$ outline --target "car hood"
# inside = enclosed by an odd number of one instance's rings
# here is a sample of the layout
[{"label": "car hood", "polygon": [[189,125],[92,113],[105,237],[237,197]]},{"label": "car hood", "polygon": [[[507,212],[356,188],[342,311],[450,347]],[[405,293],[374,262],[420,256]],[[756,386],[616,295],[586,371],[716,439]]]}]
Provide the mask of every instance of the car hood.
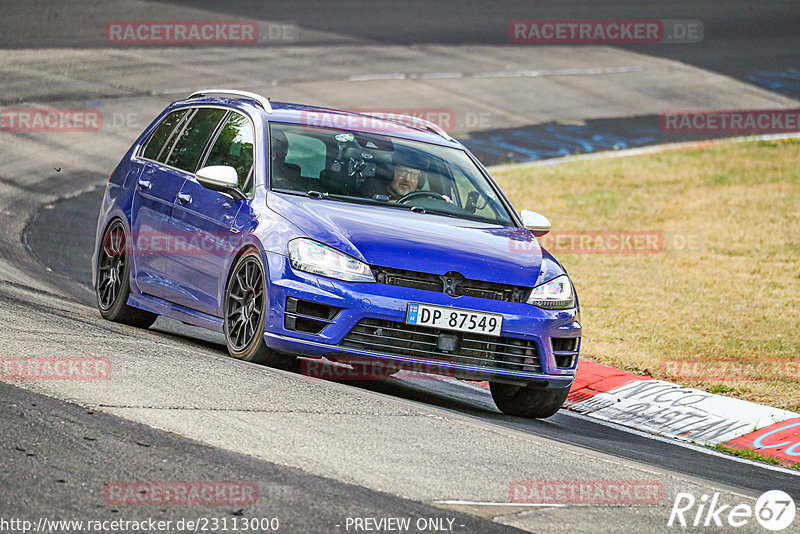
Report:
[{"label": "car hood", "polygon": [[532,287],[564,272],[561,267],[542,250],[531,232],[523,228],[509,227],[379,206],[369,206],[272,192],[268,199],[268,206],[291,221],[311,238],[341,250],[371,265],[441,274],[454,271],[469,279]]}]

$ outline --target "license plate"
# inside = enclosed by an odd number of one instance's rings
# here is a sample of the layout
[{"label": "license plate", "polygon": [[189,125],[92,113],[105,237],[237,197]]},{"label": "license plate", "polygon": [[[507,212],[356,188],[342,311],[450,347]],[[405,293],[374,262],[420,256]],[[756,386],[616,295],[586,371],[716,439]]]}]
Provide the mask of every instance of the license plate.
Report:
[{"label": "license plate", "polygon": [[500,336],[502,326],[503,316],[499,314],[494,314],[454,308],[434,306],[416,303],[410,303],[407,308],[406,323],[456,331],[469,332],[495,336]]}]

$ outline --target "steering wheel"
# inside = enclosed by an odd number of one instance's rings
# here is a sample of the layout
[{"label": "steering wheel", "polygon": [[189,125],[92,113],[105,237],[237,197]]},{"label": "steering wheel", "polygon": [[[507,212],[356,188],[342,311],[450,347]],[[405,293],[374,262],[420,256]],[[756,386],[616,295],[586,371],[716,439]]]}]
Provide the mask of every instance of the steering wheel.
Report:
[{"label": "steering wheel", "polygon": [[442,194],[432,191],[415,191],[407,194],[398,199],[396,203],[406,203],[408,200],[419,197],[430,197],[442,200],[447,202],[446,198]]}]

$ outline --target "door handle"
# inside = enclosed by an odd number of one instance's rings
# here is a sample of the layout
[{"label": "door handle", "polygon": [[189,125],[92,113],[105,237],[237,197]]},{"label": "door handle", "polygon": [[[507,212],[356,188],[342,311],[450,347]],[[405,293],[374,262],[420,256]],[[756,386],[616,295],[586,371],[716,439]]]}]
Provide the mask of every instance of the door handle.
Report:
[{"label": "door handle", "polygon": [[179,193],[177,196],[178,200],[182,203],[191,203],[192,201],[192,197],[188,194],[183,193]]},{"label": "door handle", "polygon": [[151,182],[147,180],[141,179],[138,180],[138,185],[140,189],[147,190],[151,189]]}]

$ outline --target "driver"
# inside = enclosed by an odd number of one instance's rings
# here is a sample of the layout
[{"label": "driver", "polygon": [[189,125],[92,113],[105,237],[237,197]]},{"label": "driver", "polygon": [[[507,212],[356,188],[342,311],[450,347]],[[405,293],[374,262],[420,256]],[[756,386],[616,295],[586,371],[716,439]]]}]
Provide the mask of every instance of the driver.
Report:
[{"label": "driver", "polygon": [[388,197],[390,201],[394,202],[424,186],[423,172],[427,165],[418,158],[405,157],[395,159],[394,167],[389,181],[379,178],[372,178],[365,183],[361,190],[363,195],[373,199],[383,196]]}]

